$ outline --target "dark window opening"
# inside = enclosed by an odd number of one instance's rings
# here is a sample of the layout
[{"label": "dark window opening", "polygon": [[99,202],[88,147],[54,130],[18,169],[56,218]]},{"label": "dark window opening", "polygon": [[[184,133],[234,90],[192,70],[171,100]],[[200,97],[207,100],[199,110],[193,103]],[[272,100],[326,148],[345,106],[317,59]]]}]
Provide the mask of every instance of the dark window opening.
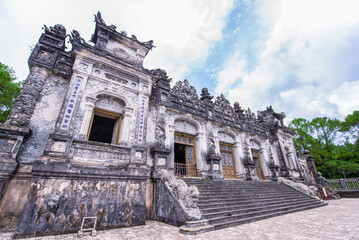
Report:
[{"label": "dark window opening", "polygon": [[89,137],[89,141],[94,141],[106,143],[112,143],[115,125],[118,119],[114,119],[97,115],[94,115],[91,129]]}]

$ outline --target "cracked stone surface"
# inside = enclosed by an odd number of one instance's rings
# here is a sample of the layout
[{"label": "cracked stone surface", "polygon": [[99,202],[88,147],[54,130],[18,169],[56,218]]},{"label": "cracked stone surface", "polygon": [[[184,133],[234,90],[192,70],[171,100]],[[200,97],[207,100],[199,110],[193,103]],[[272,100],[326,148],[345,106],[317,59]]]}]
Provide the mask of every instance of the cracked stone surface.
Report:
[{"label": "cracked stone surface", "polygon": [[[147,221],[145,226],[139,226],[102,231],[98,231],[96,236],[85,236],[81,239],[87,240],[136,239],[162,240],[175,239],[187,240],[196,239],[202,240],[213,239],[220,239],[273,240],[281,239],[292,240],[302,240],[313,239],[317,240],[321,239],[326,240],[359,240],[359,199],[341,199],[328,201],[329,205],[324,207],[272,218],[215,231],[193,236],[184,235],[180,233],[178,227],[155,221]],[[29,240],[67,240],[78,239],[76,234],[63,235],[29,238]],[[0,232],[0,240],[7,240],[12,239],[13,232]]]}]

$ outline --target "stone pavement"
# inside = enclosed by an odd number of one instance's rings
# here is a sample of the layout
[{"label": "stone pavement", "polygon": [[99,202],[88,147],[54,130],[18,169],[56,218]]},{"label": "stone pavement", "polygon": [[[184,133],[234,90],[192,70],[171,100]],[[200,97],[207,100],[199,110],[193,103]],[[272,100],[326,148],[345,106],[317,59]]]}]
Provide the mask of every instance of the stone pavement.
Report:
[{"label": "stone pavement", "polygon": [[[179,228],[164,223],[153,221],[147,221],[145,226],[99,231],[97,236],[85,236],[80,239],[87,240],[113,240],[117,239],[130,240],[173,240],[190,240],[194,239],[205,240],[239,239],[244,240],[304,240],[309,239],[322,240],[359,240],[359,199],[341,199],[328,201],[328,206],[281,216],[241,225],[234,227],[201,234],[194,236],[183,235],[179,233]],[[63,235],[42,237],[28,238],[32,240],[67,240],[78,239],[76,234]],[[10,240],[13,233],[0,233],[0,240]]]}]

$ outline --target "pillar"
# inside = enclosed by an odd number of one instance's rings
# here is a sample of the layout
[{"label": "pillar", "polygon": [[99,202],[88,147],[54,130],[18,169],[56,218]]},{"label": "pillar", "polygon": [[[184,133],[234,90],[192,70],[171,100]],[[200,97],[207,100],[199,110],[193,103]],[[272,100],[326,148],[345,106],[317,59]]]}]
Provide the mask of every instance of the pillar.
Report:
[{"label": "pillar", "polygon": [[48,69],[42,67],[36,66],[30,67],[30,73],[13,106],[5,124],[15,126],[27,126],[33,113],[38,99],[45,83],[49,75]]},{"label": "pillar", "polygon": [[130,126],[130,120],[133,114],[134,109],[126,107],[123,109],[123,113],[121,123],[119,138],[119,142],[129,142],[129,131],[131,127],[136,127],[134,126]]},{"label": "pillar", "polygon": [[85,106],[85,108],[83,120],[81,126],[81,128],[79,134],[82,135],[87,136],[91,120],[92,116],[92,113],[95,106],[96,98],[88,98],[90,97],[86,98],[87,102]]},{"label": "pillar", "polygon": [[203,155],[202,152],[206,150],[205,133],[199,131],[196,136],[195,139],[195,152],[196,158],[197,170],[198,176],[204,177],[206,175],[205,173],[207,170],[207,165],[206,160]]},{"label": "pillar", "polygon": [[168,133],[169,133],[167,137],[166,135],[166,145],[168,140],[168,142],[171,150],[170,156],[169,167],[172,172],[173,172],[174,168],[174,140],[175,126],[173,122],[172,121],[169,125],[168,130],[169,128]]},{"label": "pillar", "polygon": [[240,141],[236,141],[233,146],[233,152],[234,156],[235,164],[236,177],[240,179],[245,179],[246,177],[245,167],[244,166],[241,160],[240,155]]}]

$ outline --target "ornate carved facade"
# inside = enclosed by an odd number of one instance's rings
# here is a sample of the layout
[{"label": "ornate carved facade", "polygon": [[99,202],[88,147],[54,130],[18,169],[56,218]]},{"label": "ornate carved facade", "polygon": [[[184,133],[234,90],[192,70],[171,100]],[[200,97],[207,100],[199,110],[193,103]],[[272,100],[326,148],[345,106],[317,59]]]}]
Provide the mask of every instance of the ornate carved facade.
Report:
[{"label": "ornate carved facade", "polygon": [[66,29],[61,25],[46,27],[29,59],[30,74],[6,122],[0,128],[1,165],[0,206],[0,227],[14,229],[22,236],[68,232],[77,230],[84,216],[97,216],[99,229],[143,224],[146,218],[153,218],[153,204],[157,197],[152,190],[160,177],[161,170],[165,169],[180,177],[189,177],[193,176],[218,180],[229,178],[254,181],[270,181],[283,177],[296,181],[309,181],[310,175],[306,163],[298,160],[293,143],[293,133],[283,125],[284,113],[275,113],[271,106],[255,115],[250,109],[244,111],[237,102],[232,105],[223,95],[212,97],[207,88],[202,89],[200,96],[188,80],[179,81],[171,87],[171,80],[163,69],[148,70],[143,67],[143,59],[153,47],[153,41],[140,42],[135,35],[129,36],[123,31],[118,32],[115,26],[106,24],[99,13],[95,16],[96,28],[89,45],[76,30],[72,31],[69,39],[72,45],[72,51],[65,51]]}]

